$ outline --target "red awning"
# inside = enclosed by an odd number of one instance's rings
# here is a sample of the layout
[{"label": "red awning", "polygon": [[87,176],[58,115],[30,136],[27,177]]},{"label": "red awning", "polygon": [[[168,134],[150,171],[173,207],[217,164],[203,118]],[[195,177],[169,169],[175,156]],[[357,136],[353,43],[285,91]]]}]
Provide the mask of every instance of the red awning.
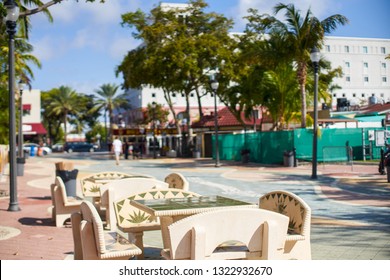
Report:
[{"label": "red awning", "polygon": [[23,126],[23,134],[26,135],[33,135],[42,134],[46,134],[47,132],[44,126],[40,123],[24,123]]},{"label": "red awning", "polygon": [[32,110],[31,109],[31,104],[23,104],[23,110],[28,111]]}]

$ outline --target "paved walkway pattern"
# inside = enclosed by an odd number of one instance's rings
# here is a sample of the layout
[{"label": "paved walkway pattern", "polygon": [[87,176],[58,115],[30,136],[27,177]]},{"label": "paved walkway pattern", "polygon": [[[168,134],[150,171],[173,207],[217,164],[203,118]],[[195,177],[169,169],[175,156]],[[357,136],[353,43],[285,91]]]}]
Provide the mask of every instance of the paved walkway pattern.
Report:
[{"label": "paved walkway pattern", "polygon": [[[345,165],[318,165],[318,180],[311,180],[311,164],[304,164],[297,167],[265,166],[250,163],[246,165],[236,162],[222,162],[222,167],[216,168],[211,159],[156,159],[122,160],[118,167],[108,154],[101,153],[87,154],[55,154],[44,157],[33,157],[26,160],[24,176],[18,177],[18,201],[22,211],[14,212],[7,211],[10,198],[6,196],[9,188],[8,177],[3,175],[0,181],[0,190],[3,197],[0,198],[0,259],[5,260],[19,259],[26,260],[40,259],[49,260],[72,259],[73,243],[70,225],[57,229],[51,219],[50,184],[54,182],[55,172],[55,162],[71,160],[79,171],[78,178],[97,172],[110,170],[114,171],[150,174],[161,180],[169,173],[175,171],[182,173],[190,181],[190,190],[205,195],[223,195],[250,202],[257,203],[260,196],[270,191],[280,189],[291,191],[302,197],[312,207],[312,258],[319,260],[368,260],[373,259],[390,260],[390,186],[385,175],[379,175],[376,165],[363,164],[351,166]],[[160,232],[145,232],[146,258],[153,259],[160,259],[159,254],[162,245]]]}]

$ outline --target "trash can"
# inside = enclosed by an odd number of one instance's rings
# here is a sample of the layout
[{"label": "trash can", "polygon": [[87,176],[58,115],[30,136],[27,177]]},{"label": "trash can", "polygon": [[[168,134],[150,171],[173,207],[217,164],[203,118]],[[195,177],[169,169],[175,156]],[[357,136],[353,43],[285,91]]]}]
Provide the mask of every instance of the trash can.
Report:
[{"label": "trash can", "polygon": [[193,153],[193,158],[199,159],[201,155],[200,152],[201,151],[194,150]]},{"label": "trash can", "polygon": [[67,195],[68,196],[77,196],[76,191],[77,182],[76,179],[78,174],[78,170],[73,168],[75,167],[74,166],[72,162],[57,162],[56,164],[55,162],[56,170],[56,176],[60,177],[64,183]]},{"label": "trash can", "polygon": [[24,156],[23,158],[18,157],[17,160],[17,176],[23,176],[24,174],[24,168],[25,160]]},{"label": "trash can", "polygon": [[32,146],[30,148],[30,156],[35,156],[35,148],[36,147]]},{"label": "trash can", "polygon": [[284,166],[289,167],[294,167],[294,152],[292,151],[285,151],[284,153],[283,160]]},{"label": "trash can", "polygon": [[177,152],[174,150],[170,150],[169,152],[168,150],[167,157],[172,158],[176,158],[177,156]]},{"label": "trash can", "polygon": [[77,181],[76,181],[78,173],[78,169],[74,169],[72,170],[56,170],[56,176],[58,176],[63,180],[65,187],[67,195],[68,196],[73,196],[73,197],[77,196],[76,191],[76,189]]}]

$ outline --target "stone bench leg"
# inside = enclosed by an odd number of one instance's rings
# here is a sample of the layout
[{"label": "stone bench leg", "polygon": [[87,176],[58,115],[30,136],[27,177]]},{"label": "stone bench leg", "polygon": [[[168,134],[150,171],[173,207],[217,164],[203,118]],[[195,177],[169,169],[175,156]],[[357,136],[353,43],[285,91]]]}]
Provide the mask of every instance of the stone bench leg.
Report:
[{"label": "stone bench leg", "polygon": [[144,259],[144,252],[143,235],[144,235],[142,231],[140,232],[129,233],[129,235],[128,237],[130,242],[134,244],[139,248],[140,248],[142,252],[141,254],[137,256],[137,259],[142,260]]}]

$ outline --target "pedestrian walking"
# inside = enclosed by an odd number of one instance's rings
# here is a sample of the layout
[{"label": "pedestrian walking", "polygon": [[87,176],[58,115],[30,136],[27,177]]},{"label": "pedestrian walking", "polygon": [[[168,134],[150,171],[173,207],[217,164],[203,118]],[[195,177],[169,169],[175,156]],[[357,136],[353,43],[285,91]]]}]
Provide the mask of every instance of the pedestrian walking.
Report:
[{"label": "pedestrian walking", "polygon": [[128,151],[131,158],[133,155],[133,151],[134,147],[132,141],[131,143],[130,141]]},{"label": "pedestrian walking", "polygon": [[113,151],[115,155],[116,165],[119,165],[119,162],[120,156],[122,152],[122,144],[121,140],[117,137],[115,137],[115,139],[112,144],[112,151]]}]

